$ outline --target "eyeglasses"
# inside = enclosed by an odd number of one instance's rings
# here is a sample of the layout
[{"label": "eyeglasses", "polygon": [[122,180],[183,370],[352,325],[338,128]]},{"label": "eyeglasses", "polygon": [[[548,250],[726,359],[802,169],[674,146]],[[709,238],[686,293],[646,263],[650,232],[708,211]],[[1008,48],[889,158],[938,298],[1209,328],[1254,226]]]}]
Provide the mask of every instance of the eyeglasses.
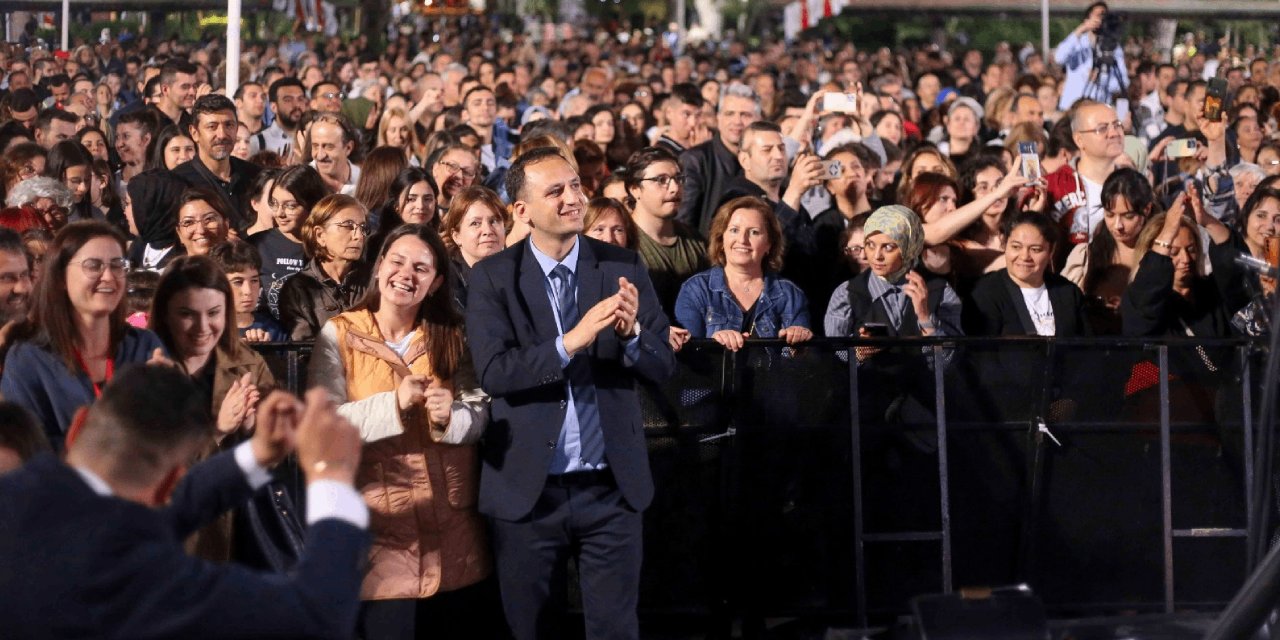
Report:
[{"label": "eyeglasses", "polygon": [[45,216],[65,217],[68,213],[68,209],[59,205],[52,205],[45,208],[39,208],[31,204],[26,205],[36,213]]},{"label": "eyeglasses", "polygon": [[87,258],[77,262],[73,262],[69,264],[79,264],[84,274],[91,278],[99,278],[108,267],[113,274],[118,276],[123,275],[128,268],[130,264],[128,260],[124,258],[115,258],[105,261],[99,258]]},{"label": "eyeglasses", "polygon": [[676,180],[677,184],[682,185],[685,178],[686,174],[682,173],[678,173],[674,175],[662,175],[640,179],[640,182],[652,181],[662,188],[668,188],[671,182]]},{"label": "eyeglasses", "polygon": [[843,252],[846,255],[853,257],[861,256],[864,252],[864,247],[855,245],[853,246],[848,246],[844,247]]},{"label": "eyeglasses", "polygon": [[343,94],[338,92],[325,92],[320,94],[319,93],[319,97],[330,100],[346,98]]},{"label": "eyeglasses", "polygon": [[207,228],[219,225],[223,220],[222,216],[215,214],[211,214],[199,219],[191,218],[182,219],[179,223],[179,227],[183,229],[189,229],[197,225]]},{"label": "eyeglasses", "polygon": [[337,227],[346,233],[353,234],[358,230],[360,234],[366,236],[370,233],[371,229],[370,225],[363,223],[358,223],[351,221],[342,221],[344,222],[332,223],[331,226]]},{"label": "eyeglasses", "polygon": [[1123,133],[1123,123],[1117,120],[1110,123],[1105,123],[1096,127],[1096,128],[1083,130],[1083,132],[1093,133],[1097,135],[1106,135],[1110,129],[1114,129],[1122,133]]},{"label": "eyeglasses", "polygon": [[288,213],[295,213],[303,209],[303,205],[295,201],[281,202],[269,202],[269,206],[272,211],[278,211],[282,209]]},{"label": "eyeglasses", "polygon": [[464,168],[454,162],[441,160],[437,163],[446,168],[452,173],[460,173],[464,178],[471,179],[475,178],[477,175],[477,170],[472,168]]}]

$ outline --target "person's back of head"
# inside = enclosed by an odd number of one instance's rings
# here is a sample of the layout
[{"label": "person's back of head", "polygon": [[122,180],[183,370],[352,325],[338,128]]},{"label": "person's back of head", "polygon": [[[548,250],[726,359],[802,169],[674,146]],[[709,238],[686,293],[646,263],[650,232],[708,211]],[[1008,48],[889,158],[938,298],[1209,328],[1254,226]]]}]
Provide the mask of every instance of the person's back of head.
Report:
[{"label": "person's back of head", "polygon": [[0,401],[0,475],[16,469],[35,455],[50,450],[49,444],[37,421],[28,411],[21,406],[11,402]]},{"label": "person's back of head", "polygon": [[155,365],[131,365],[119,371],[88,411],[80,428],[68,444],[68,463],[86,467],[101,476],[120,497],[129,497],[129,492],[148,492],[160,486],[212,440],[213,426],[207,407],[191,378],[175,367]]}]

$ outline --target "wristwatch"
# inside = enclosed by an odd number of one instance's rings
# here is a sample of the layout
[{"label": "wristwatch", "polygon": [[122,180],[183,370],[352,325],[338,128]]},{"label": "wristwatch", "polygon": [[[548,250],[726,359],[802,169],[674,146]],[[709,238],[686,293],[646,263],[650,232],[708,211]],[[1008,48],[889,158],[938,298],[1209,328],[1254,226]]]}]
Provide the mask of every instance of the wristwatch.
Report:
[{"label": "wristwatch", "polygon": [[933,321],[931,316],[929,317],[918,321],[918,325],[921,330],[935,330],[936,326]]}]

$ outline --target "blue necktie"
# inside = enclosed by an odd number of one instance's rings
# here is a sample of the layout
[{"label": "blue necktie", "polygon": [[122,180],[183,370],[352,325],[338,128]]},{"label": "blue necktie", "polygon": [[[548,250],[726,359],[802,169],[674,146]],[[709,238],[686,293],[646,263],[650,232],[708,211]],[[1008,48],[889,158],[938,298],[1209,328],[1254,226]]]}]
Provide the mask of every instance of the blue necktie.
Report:
[{"label": "blue necktie", "polygon": [[[587,356],[573,357],[565,370],[571,388],[578,421],[581,460],[594,466],[604,462],[604,445],[595,386]],[[578,323],[579,317],[572,272],[563,265],[556,265],[549,276],[557,303],[557,311],[563,332],[570,330]],[[560,451],[564,450],[566,434],[562,431],[559,444]]]}]

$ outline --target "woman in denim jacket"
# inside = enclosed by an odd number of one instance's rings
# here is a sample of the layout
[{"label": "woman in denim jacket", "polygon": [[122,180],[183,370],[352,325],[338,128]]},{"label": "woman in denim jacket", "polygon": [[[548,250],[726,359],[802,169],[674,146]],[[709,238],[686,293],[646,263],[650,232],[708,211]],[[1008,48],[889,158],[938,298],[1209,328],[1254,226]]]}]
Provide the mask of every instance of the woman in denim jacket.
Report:
[{"label": "woman in denim jacket", "polygon": [[757,197],[740,197],[729,201],[718,209],[711,225],[709,255],[715,266],[690,278],[681,288],[675,307],[676,320],[696,338],[712,338],[731,351],[739,350],[747,337],[784,339],[792,345],[812,338],[806,297],[795,284],[778,276],[782,263],[784,241],[780,222],[769,204]]}]

